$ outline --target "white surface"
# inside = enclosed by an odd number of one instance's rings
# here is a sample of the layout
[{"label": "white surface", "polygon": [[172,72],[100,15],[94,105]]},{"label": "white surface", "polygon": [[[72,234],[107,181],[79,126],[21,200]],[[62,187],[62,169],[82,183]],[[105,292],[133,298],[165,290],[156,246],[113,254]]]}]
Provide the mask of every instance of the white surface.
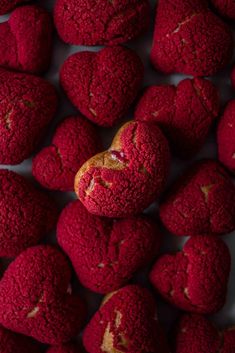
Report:
[{"label": "white surface", "polygon": [[[83,47],[69,46],[61,42],[55,34],[55,40],[53,58],[53,62],[50,71],[44,76],[57,86],[61,100],[57,115],[51,126],[45,139],[44,144],[48,143],[53,132],[54,128],[59,120],[67,115],[78,112],[63,94],[59,87],[58,80],[58,73],[61,66],[65,59],[73,53],[78,51],[89,50],[93,51],[99,49],[94,47]],[[165,76],[155,71],[151,66],[149,60],[149,56],[152,39],[153,24],[155,12],[154,8],[156,1],[152,1],[152,24],[149,33],[139,39],[126,45],[136,50],[144,62],[145,66],[145,75],[144,86],[151,84],[172,83],[176,84],[186,76],[178,75]],[[227,302],[223,310],[214,316],[215,321],[222,326],[235,324],[235,233],[222,237],[229,246],[232,256],[232,270],[230,278]],[[230,99],[235,97],[235,93],[231,87],[229,78],[231,67],[212,79],[218,87],[220,91],[223,104]],[[165,303],[157,296],[157,300],[160,319],[169,329],[177,313],[177,311]],[[196,159],[204,157],[216,157],[215,132],[215,128],[209,137],[205,146]],[[180,248],[185,239],[165,234],[163,252],[167,250],[174,251]],[[82,290],[88,301],[90,306],[90,313],[94,311],[98,306],[100,297],[86,290]],[[28,160],[18,166],[9,168],[21,173],[31,178],[31,160]],[[185,168],[187,163],[174,159],[172,163],[172,172],[170,180],[172,180]],[[69,200],[74,198],[74,194],[53,193],[61,207]],[[109,144],[117,128],[111,129],[100,129],[102,135],[107,145]],[[53,1],[46,2],[45,0],[40,4],[50,10],[53,8]],[[138,276],[138,281],[146,283],[146,277],[144,273]],[[133,116],[133,108],[126,117],[129,121]],[[9,16],[1,16],[0,21],[1,23]]]}]

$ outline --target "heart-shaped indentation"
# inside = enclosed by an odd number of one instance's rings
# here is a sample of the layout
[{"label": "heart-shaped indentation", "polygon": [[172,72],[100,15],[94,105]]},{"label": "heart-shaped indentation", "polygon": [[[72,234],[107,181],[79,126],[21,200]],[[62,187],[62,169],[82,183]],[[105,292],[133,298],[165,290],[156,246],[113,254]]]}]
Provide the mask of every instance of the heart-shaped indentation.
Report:
[{"label": "heart-shaped indentation", "polygon": [[77,171],[86,161],[97,153],[101,148],[101,143],[97,133],[94,127],[91,123],[79,116],[70,116],[64,120],[58,125],[50,146],[43,149],[36,156],[33,160],[32,171],[33,175],[42,186],[53,190],[72,191],[74,187],[74,179]]},{"label": "heart-shaped indentation", "polygon": [[53,29],[52,25],[52,21],[48,12],[37,6],[22,6],[13,11],[8,21],[4,22],[0,24],[0,65],[9,68],[15,69],[21,71],[33,73],[41,73],[48,69],[50,63],[52,48],[52,33]]},{"label": "heart-shaped indentation", "polygon": [[70,343],[69,344],[65,344],[63,345],[50,347],[46,352],[47,353],[85,353],[85,350],[84,350],[76,345],[77,344]]},{"label": "heart-shaped indentation", "polygon": [[192,314],[191,315],[187,314],[182,316],[176,328],[176,336],[174,342],[174,353],[197,353],[201,352],[214,353],[230,353],[234,352],[235,342],[235,328],[233,327],[229,328],[219,331],[208,319],[203,316]]},{"label": "heart-shaped indentation", "polygon": [[30,353],[40,353],[41,351],[39,345],[30,338],[12,332],[2,327],[0,327],[0,341],[1,353],[21,353],[25,352]]},{"label": "heart-shaped indentation", "polygon": [[231,100],[226,107],[219,123],[217,132],[217,136],[218,150],[219,160],[231,171],[235,174],[235,100]]},{"label": "heart-shaped indentation", "polygon": [[0,144],[0,164],[20,164],[24,159],[29,158],[44,134],[47,126],[52,119],[57,108],[57,96],[54,87],[48,82],[41,78],[26,74],[18,73],[0,69],[0,99],[1,103],[0,116],[0,133],[1,137]]},{"label": "heart-shaped indentation", "polygon": [[198,78],[194,79],[186,79],[180,82],[177,87],[172,85],[150,86],[145,92],[138,104],[135,113],[135,118],[140,121],[155,122],[157,123],[169,139],[172,145],[172,151],[184,158],[190,157],[197,152],[201,148],[205,141],[213,121],[218,116],[219,110],[219,98],[217,89],[210,81],[203,79]]},{"label": "heart-shaped indentation", "polygon": [[78,333],[84,318],[84,305],[77,295],[71,293],[71,273],[69,265],[64,255],[55,248],[51,246],[42,245],[36,247],[30,248],[19,255],[9,266],[5,272],[0,282],[0,323],[7,328],[15,332],[34,337],[38,341],[49,344],[60,344],[68,341]]},{"label": "heart-shaped indentation", "polygon": [[11,171],[5,170],[1,170],[0,173],[0,251],[0,257],[14,257],[29,246],[36,245],[55,225],[58,214],[57,208],[53,200],[48,197],[45,193],[36,189],[23,177]]},{"label": "heart-shaped indentation", "polygon": [[219,13],[224,16],[233,19],[235,19],[235,4],[234,0],[210,0],[211,2]]},{"label": "heart-shaped indentation", "polygon": [[144,70],[142,62],[135,52],[121,46],[105,48],[98,52],[90,52],[86,51],[77,53],[69,57],[64,63],[61,70],[60,77],[61,84],[67,95],[74,105],[80,110],[82,114],[95,123],[102,126],[112,126],[125,114],[136,97],[142,83]]},{"label": "heart-shaped indentation", "polygon": [[169,351],[162,331],[159,325],[156,313],[156,305],[154,299],[148,290],[135,285],[130,285],[108,295],[99,309],[93,317],[85,329],[83,336],[83,343],[88,353],[111,353],[138,352],[142,353],[147,352],[151,352],[168,353]]},{"label": "heart-shaped indentation", "polygon": [[174,255],[163,255],[155,264],[150,274],[150,279],[152,283],[165,299],[174,305],[186,311],[198,313],[212,313],[216,312],[222,308],[226,300],[227,286],[231,263],[231,259],[228,247],[219,237],[207,236],[197,236],[189,239],[182,251]]},{"label": "heart-shaped indentation", "polygon": [[203,160],[196,163],[186,171],[184,175],[180,177],[169,191],[160,207],[160,217],[166,228],[171,232],[180,236],[190,236],[208,234],[222,235],[231,232],[235,229],[235,187],[232,180],[224,168],[217,161],[211,160]]},{"label": "heart-shaped indentation", "polygon": [[78,172],[75,178],[75,191],[80,200],[91,213],[102,216],[111,217],[125,217],[140,213],[154,201],[163,189],[168,175],[170,157],[168,143],[164,136],[156,125],[142,122],[136,122],[132,121],[125,124],[117,133],[109,149],[95,156],[86,162]]},{"label": "heart-shaped indentation", "polygon": [[177,0],[172,2],[172,0],[159,0],[157,10],[153,43],[151,54],[151,59],[154,66],[158,69],[166,73],[170,73],[177,72],[195,76],[209,76],[214,74],[227,65],[232,58],[233,48],[233,40],[232,33],[228,25],[226,24],[208,8],[207,1],[197,0]]},{"label": "heart-shaped indentation", "polygon": [[110,45],[123,43],[142,34],[147,28],[149,24],[150,11],[149,0],[95,0],[97,1],[89,0],[57,0],[55,4],[54,14],[55,24],[60,36],[65,42],[76,45]]},{"label": "heart-shaped indentation", "polygon": [[157,253],[160,245],[161,235],[155,223],[146,217],[142,216],[116,221],[109,219],[101,218],[90,214],[78,200],[69,204],[63,211],[60,217],[57,228],[57,236],[59,244],[71,260],[80,281],[84,286],[96,292],[103,293],[107,293],[117,289],[124,285],[133,275],[138,270],[149,263]]}]

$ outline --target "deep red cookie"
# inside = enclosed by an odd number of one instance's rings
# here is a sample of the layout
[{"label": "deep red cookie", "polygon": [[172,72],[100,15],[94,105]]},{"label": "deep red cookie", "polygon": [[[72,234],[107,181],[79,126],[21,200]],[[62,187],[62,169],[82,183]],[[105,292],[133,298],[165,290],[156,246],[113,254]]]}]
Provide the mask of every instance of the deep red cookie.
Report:
[{"label": "deep red cookie", "polygon": [[114,352],[125,353],[142,353],[146,352],[157,353],[169,353],[163,333],[159,325],[156,312],[155,300],[147,290],[135,285],[130,285],[108,295],[100,308],[93,317],[85,329],[83,336],[83,343],[88,353],[101,353],[105,352],[110,353]]},{"label": "deep red cookie", "polygon": [[219,331],[209,320],[202,316],[194,314],[190,315],[183,315],[180,320],[177,326],[176,331],[176,337],[174,346],[174,353],[197,353],[201,352],[212,353],[233,353],[235,345],[235,328],[233,327],[222,330]]},{"label": "deep red cookie", "polygon": [[220,14],[231,19],[235,19],[235,4],[234,0],[211,0],[212,5],[213,4]]},{"label": "deep red cookie", "polygon": [[109,149],[95,156],[86,162],[79,170],[75,178],[75,192],[88,211],[96,215],[116,218],[132,216],[141,212],[151,204],[161,193],[165,185],[169,170],[169,165],[170,157],[168,143],[161,131],[156,125],[132,121],[127,123],[118,131]]},{"label": "deep red cookie", "polygon": [[46,353],[86,353],[79,349],[77,345],[70,343],[68,344],[66,344],[58,346],[54,346],[49,348]]},{"label": "deep red cookie", "polygon": [[35,342],[30,338],[14,333],[0,326],[0,352],[3,353],[40,353],[41,351],[38,344]]},{"label": "deep red cookie", "polygon": [[136,271],[150,262],[157,253],[159,249],[161,239],[161,235],[155,223],[148,218],[143,216],[134,217],[121,220],[112,220],[91,215],[78,200],[69,204],[63,211],[59,219],[57,227],[57,238],[59,244],[71,260],[74,268],[82,285],[98,293],[107,293],[117,289],[124,285],[132,276]]},{"label": "deep red cookie", "polygon": [[45,133],[46,128],[54,116],[57,106],[57,97],[55,89],[50,83],[41,78],[27,74],[12,72],[0,68],[0,99],[1,103],[0,118],[0,133],[1,137],[0,144],[0,164],[8,164],[12,165],[21,163],[24,159],[29,158],[32,153]]},{"label": "deep red cookie", "polygon": [[0,257],[14,257],[28,247],[37,244],[55,225],[58,214],[57,208],[53,200],[49,198],[46,194],[38,190],[22,176],[10,171],[1,169],[0,172],[0,234]]},{"label": "deep red cookie", "polygon": [[60,123],[57,128],[53,137],[51,145],[42,149],[33,160],[32,168],[32,172],[34,176],[41,185],[52,190],[71,191],[74,189],[74,179],[77,171],[84,163],[101,149],[101,143],[97,133],[93,125],[81,116],[69,116]]},{"label": "deep red cookie", "polygon": [[185,311],[200,313],[214,313],[221,309],[225,303],[227,290],[227,286],[231,263],[231,259],[228,247],[219,237],[207,236],[197,236],[189,239],[182,251],[172,255],[164,255],[158,259],[150,274],[150,279],[153,285],[167,301]]},{"label": "deep red cookie", "polygon": [[61,69],[60,76],[61,85],[68,97],[76,107],[80,110],[82,114],[95,123],[102,126],[112,126],[121,118],[122,118],[135,99],[140,88],[143,78],[144,70],[142,62],[135,52],[130,49],[120,46],[105,48],[98,52],[90,52],[86,51],[77,53],[70,56],[64,63]]},{"label": "deep red cookie", "polygon": [[217,133],[218,155],[219,159],[230,171],[235,172],[235,100],[231,100],[227,105],[219,123]]},{"label": "deep red cookie", "polygon": [[199,78],[194,79],[186,79],[180,82],[177,87],[172,85],[150,86],[145,92],[138,104],[135,113],[136,120],[150,122],[157,122],[171,142],[173,152],[184,158],[190,157],[197,152],[201,148],[205,141],[213,121],[218,116],[219,110],[219,97],[217,89],[210,81]]},{"label": "deep red cookie", "polygon": [[10,16],[9,20],[0,24],[0,65],[4,67],[31,73],[40,73],[46,71],[48,68],[51,60],[52,48],[52,35],[53,29],[52,24],[52,20],[48,12],[37,6],[23,6],[14,10]]},{"label": "deep red cookie", "polygon": [[23,3],[29,2],[29,0],[1,0],[0,3],[0,15],[3,15],[9,12],[14,9],[17,5],[19,5]]},{"label": "deep red cookie", "polygon": [[201,0],[159,0],[157,10],[153,43],[151,54],[151,60],[155,68],[167,74],[177,72],[189,75],[198,76],[208,76],[213,75],[226,66],[232,58],[233,48],[233,40],[232,33],[228,25],[226,24],[209,9],[207,1]]},{"label": "deep red cookie", "polygon": [[169,191],[165,198],[160,206],[160,218],[167,229],[174,234],[181,236],[189,235],[190,236],[207,234],[222,235],[231,232],[235,229],[235,186],[223,166],[214,160],[203,160],[196,163],[192,166],[180,177]]},{"label": "deep red cookie", "polygon": [[85,0],[57,0],[55,4],[54,13],[55,24],[61,39],[70,44],[79,45],[110,45],[123,43],[142,34],[148,28],[150,16],[150,8],[148,0],[116,0],[108,2],[104,0]]},{"label": "deep red cookie", "polygon": [[9,266],[5,272],[0,282],[0,323],[7,328],[11,330],[34,338],[43,343],[52,344],[59,344],[69,341],[72,337],[77,335],[83,322],[84,316],[84,305],[77,295],[73,294],[70,283],[71,279],[71,271],[67,260],[63,254],[54,247],[45,245],[30,248],[21,253]]}]

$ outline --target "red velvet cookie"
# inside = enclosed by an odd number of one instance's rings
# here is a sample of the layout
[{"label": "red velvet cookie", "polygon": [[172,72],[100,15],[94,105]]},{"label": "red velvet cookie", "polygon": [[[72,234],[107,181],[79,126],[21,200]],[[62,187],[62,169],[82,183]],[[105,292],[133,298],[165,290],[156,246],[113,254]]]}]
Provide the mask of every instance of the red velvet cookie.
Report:
[{"label": "red velvet cookie", "polygon": [[234,0],[211,0],[211,2],[221,15],[225,16],[226,17],[234,20],[235,18],[235,4]]},{"label": "red velvet cookie", "polygon": [[49,348],[46,353],[85,353],[80,349],[79,349],[77,345],[70,343],[68,344],[66,344],[58,346],[54,346]]},{"label": "red velvet cookie", "polygon": [[0,352],[3,353],[40,353],[41,351],[39,345],[30,338],[12,332],[0,326]]},{"label": "red velvet cookie", "polygon": [[136,120],[150,122],[156,122],[164,132],[169,139],[172,145],[172,151],[184,158],[190,157],[197,152],[201,148],[205,141],[213,121],[218,116],[219,110],[219,98],[217,89],[210,81],[199,78],[194,79],[186,79],[180,82],[177,87],[171,85],[151,86],[147,88],[143,96],[138,103],[135,113]]},{"label": "red velvet cookie", "polygon": [[148,0],[116,0],[107,2],[106,0],[69,0],[57,0],[55,4],[54,14],[55,24],[61,38],[67,43],[77,45],[110,45],[123,43],[142,34],[148,28],[150,16],[150,8]]},{"label": "red velvet cookie", "polygon": [[81,116],[69,116],[59,124],[53,137],[51,145],[42,149],[33,160],[32,168],[32,172],[34,176],[41,185],[52,190],[72,191],[74,187],[74,179],[77,171],[84,163],[101,149],[101,143],[97,133],[93,125]]},{"label": "red velvet cookie", "polygon": [[28,247],[37,244],[47,233],[53,229],[57,220],[58,212],[57,208],[53,200],[49,198],[46,194],[36,188],[22,176],[10,171],[1,169],[0,172],[0,192],[1,196],[0,201],[0,257],[14,257]]},{"label": "red velvet cookie", "polygon": [[75,106],[89,119],[98,125],[103,126],[112,126],[126,113],[136,97],[142,83],[144,71],[143,65],[140,59],[133,50],[120,46],[105,48],[98,52],[92,52],[86,51],[77,53],[70,56],[64,63],[61,70],[60,77],[61,84],[68,97]]},{"label": "red velvet cookie", "polygon": [[228,25],[226,24],[209,9],[207,1],[201,0],[159,0],[157,10],[153,43],[151,54],[151,60],[156,69],[168,74],[176,72],[196,76],[208,76],[213,75],[226,66],[232,58],[233,48],[234,47],[232,33]]},{"label": "red velvet cookie", "polygon": [[174,352],[177,353],[197,353],[201,352],[210,353],[233,353],[235,345],[235,328],[233,327],[222,330],[219,331],[209,320],[202,316],[194,314],[190,315],[183,315],[180,320],[177,326],[176,331],[175,347]]},{"label": "red velvet cookie", "polygon": [[125,124],[117,133],[109,149],[95,156],[86,162],[79,170],[75,178],[75,192],[88,211],[99,216],[114,217],[127,217],[139,213],[149,206],[161,193],[165,185],[168,174],[170,157],[168,143],[161,131],[156,125],[132,121]]},{"label": "red velvet cookie", "polygon": [[158,252],[161,238],[161,235],[155,223],[146,217],[142,216],[135,217],[122,220],[112,220],[91,215],[78,200],[69,204],[63,211],[59,219],[57,227],[57,238],[59,244],[70,259],[81,283],[86,287],[98,293],[106,293],[118,289],[126,283],[138,269],[148,264]]},{"label": "red velvet cookie", "polygon": [[83,343],[88,353],[110,353],[114,352],[125,353],[141,353],[148,352],[169,353],[164,336],[157,319],[155,301],[151,294],[147,290],[135,285],[131,285],[114,292],[107,296],[102,305],[93,317],[85,329],[83,336]]},{"label": "red velvet cookie", "polygon": [[21,163],[24,159],[29,158],[44,135],[47,127],[54,116],[57,108],[57,97],[55,89],[49,82],[41,78],[27,74],[12,72],[0,68],[0,99],[1,103],[0,118],[0,133],[1,137],[0,144],[0,164],[9,164],[13,165]]},{"label": "red velvet cookie", "polygon": [[150,279],[153,285],[167,301],[185,311],[200,313],[214,313],[221,309],[225,303],[227,291],[227,286],[231,263],[231,259],[228,247],[219,237],[207,236],[197,236],[189,239],[185,245],[183,250],[173,255],[164,255],[158,259],[150,274]]},{"label": "red velvet cookie", "polygon": [[167,229],[174,234],[181,236],[190,235],[188,236],[208,234],[221,235],[231,232],[235,229],[235,187],[232,180],[221,164],[213,160],[203,160],[196,163],[186,171],[184,175],[180,177],[169,191],[162,203],[160,207],[160,218]]},{"label": "red velvet cookie", "polygon": [[37,6],[23,6],[14,10],[10,16],[9,20],[0,24],[0,65],[4,67],[31,73],[40,73],[46,71],[48,68],[51,60],[52,48],[52,34],[53,30],[51,17],[47,11]]},{"label": "red velvet cookie", "polygon": [[45,245],[30,248],[21,253],[9,266],[5,272],[0,282],[0,323],[7,328],[11,330],[34,338],[43,343],[52,344],[59,344],[69,341],[72,337],[77,335],[83,322],[84,316],[84,305],[77,295],[73,294],[70,283],[71,279],[71,273],[69,265],[64,255],[54,247]]}]

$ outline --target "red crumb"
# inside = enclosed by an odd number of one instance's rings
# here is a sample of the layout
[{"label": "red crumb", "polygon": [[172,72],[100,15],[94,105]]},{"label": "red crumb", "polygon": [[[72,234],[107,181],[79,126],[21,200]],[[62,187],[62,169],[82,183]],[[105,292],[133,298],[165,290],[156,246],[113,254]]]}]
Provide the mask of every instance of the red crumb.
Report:
[{"label": "red crumb", "polygon": [[150,274],[150,279],[153,285],[166,300],[177,307],[183,310],[198,313],[214,313],[221,309],[225,303],[227,291],[227,286],[231,264],[231,259],[228,247],[219,237],[207,236],[197,236],[189,239],[182,251],[172,255],[163,255],[155,264]]},{"label": "red crumb", "polygon": [[58,213],[55,203],[44,193],[38,190],[23,177],[14,172],[2,169],[0,172],[0,191],[1,195],[0,204],[0,257],[14,257],[29,246],[36,245],[55,225]]},{"label": "red crumb", "polygon": [[174,352],[179,353],[230,353],[234,352],[235,342],[235,328],[233,327],[220,331],[212,324],[209,320],[202,316],[194,314],[187,314],[182,316],[177,326],[175,343]]},{"label": "red crumb", "polygon": [[161,239],[161,235],[155,223],[145,216],[141,216],[120,220],[114,220],[98,217],[90,214],[78,200],[69,204],[63,211],[60,217],[57,227],[57,236],[59,244],[72,261],[73,266],[82,285],[98,293],[107,293],[117,289],[124,285],[133,275],[136,271],[150,262],[157,253],[159,249]]},{"label": "red crumb", "polygon": [[205,141],[213,121],[218,116],[219,110],[219,98],[217,89],[210,81],[198,78],[192,80],[188,79],[181,81],[177,87],[172,85],[150,86],[145,92],[139,103],[135,112],[135,118],[140,121],[157,122],[171,142],[172,146],[172,151],[184,158],[191,156],[200,150]]},{"label": "red crumb", "polygon": [[235,19],[235,4],[234,0],[211,0],[212,5],[213,4],[220,14],[226,17],[233,19]]},{"label": "red crumb", "polygon": [[12,165],[21,163],[24,159],[29,158],[32,153],[35,149],[43,136],[48,125],[54,116],[57,106],[57,97],[55,89],[50,83],[41,78],[26,74],[18,73],[0,69],[0,99],[1,103],[0,118],[0,133],[1,137],[0,144],[0,164],[8,164]]},{"label": "red crumb", "polygon": [[156,125],[132,121],[125,124],[117,133],[109,149],[95,156],[86,162],[78,172],[75,178],[75,192],[88,211],[99,216],[114,217],[127,217],[139,213],[149,206],[161,193],[165,185],[169,170],[170,157],[168,143],[164,136]]},{"label": "red crumb", "polygon": [[39,353],[41,352],[38,344],[31,339],[32,338],[27,338],[24,336],[11,332],[0,326],[0,352],[3,353]]},{"label": "red crumb", "polygon": [[64,63],[61,70],[60,77],[61,84],[68,97],[77,108],[89,119],[98,125],[103,126],[112,126],[125,114],[136,97],[141,85],[143,78],[144,70],[142,62],[135,52],[130,49],[120,46],[105,48],[98,52],[90,52],[86,51],[77,53],[70,56]]},{"label": "red crumb", "polygon": [[46,352],[47,353],[86,353],[79,349],[77,345],[72,343],[68,343],[70,344],[65,344],[63,345],[50,347]]},{"label": "red crumb", "polygon": [[217,162],[213,160],[204,160],[196,163],[182,176],[178,180],[171,189],[160,207],[160,216],[162,221],[167,229],[174,234],[182,236],[189,235],[189,236],[196,235],[210,234],[221,235],[231,232],[235,229],[235,186],[224,168]]},{"label": "red crumb", "polygon": [[232,33],[228,25],[224,23],[221,19],[211,12],[207,5],[207,1],[201,0],[159,0],[157,10],[153,43],[151,54],[151,60],[156,69],[168,74],[176,72],[196,76],[209,76],[214,74],[226,66],[232,58],[233,48],[233,42]]},{"label": "red crumb", "polygon": [[40,73],[46,71],[50,64],[52,48],[52,32],[53,30],[51,17],[48,12],[37,6],[23,6],[14,10],[10,16],[9,20],[0,24],[0,65],[9,68],[32,73]]},{"label": "red crumb", "polygon": [[131,285],[123,288],[116,292],[112,293],[105,298],[103,304],[93,317],[85,329],[83,336],[83,342],[88,353],[115,353],[113,352],[122,353],[169,353],[165,340],[165,338],[157,320],[155,301],[151,294],[147,290],[135,285]]},{"label": "red crumb", "polygon": [[74,187],[74,179],[77,171],[82,165],[84,163],[101,149],[101,143],[97,133],[93,125],[86,120],[81,116],[69,116],[59,124],[56,130],[50,146],[43,149],[39,152],[33,160],[32,171],[33,175],[42,186],[53,190],[72,191]]},{"label": "red crumb", "polygon": [[110,45],[123,43],[138,36],[147,30],[150,18],[150,8],[148,0],[125,0],[113,1],[99,0],[95,1],[89,0],[57,0],[55,4],[54,17],[56,27],[61,38],[67,43],[77,45]]},{"label": "red crumb", "polygon": [[52,344],[60,344],[68,341],[78,333],[84,318],[84,305],[77,295],[73,294],[70,282],[71,280],[71,273],[69,265],[64,255],[54,247],[45,245],[30,248],[21,253],[9,266],[5,272],[0,282],[0,323],[7,328],[13,331],[30,336],[43,343]]},{"label": "red crumb", "polygon": [[225,109],[224,113],[219,123],[217,132],[217,136],[218,150],[219,160],[231,171],[235,174],[235,100],[231,100],[228,104]]}]

